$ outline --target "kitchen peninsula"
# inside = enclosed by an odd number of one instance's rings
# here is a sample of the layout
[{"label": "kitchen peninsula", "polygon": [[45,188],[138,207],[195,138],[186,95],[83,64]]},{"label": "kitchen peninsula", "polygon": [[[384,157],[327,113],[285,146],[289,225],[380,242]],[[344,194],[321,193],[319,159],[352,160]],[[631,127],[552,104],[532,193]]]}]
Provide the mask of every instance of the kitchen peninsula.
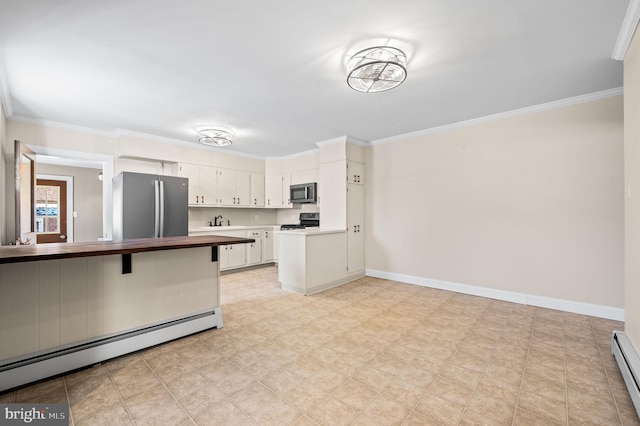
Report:
[{"label": "kitchen peninsula", "polygon": [[187,236],[166,238],[0,247],[0,378],[0,391],[95,363],[207,329],[223,326],[219,292],[219,246],[252,243],[254,239],[219,236]]}]

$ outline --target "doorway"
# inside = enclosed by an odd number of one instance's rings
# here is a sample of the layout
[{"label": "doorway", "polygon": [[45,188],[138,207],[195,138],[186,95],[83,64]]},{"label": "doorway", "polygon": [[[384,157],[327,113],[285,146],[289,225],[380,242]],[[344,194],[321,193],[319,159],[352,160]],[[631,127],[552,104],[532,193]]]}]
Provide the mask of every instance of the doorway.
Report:
[{"label": "doorway", "polygon": [[68,181],[65,179],[44,179],[38,178],[36,184],[36,198],[35,203],[36,207],[36,236],[38,244],[49,243],[64,243],[69,241],[68,234],[67,199],[68,201]]}]

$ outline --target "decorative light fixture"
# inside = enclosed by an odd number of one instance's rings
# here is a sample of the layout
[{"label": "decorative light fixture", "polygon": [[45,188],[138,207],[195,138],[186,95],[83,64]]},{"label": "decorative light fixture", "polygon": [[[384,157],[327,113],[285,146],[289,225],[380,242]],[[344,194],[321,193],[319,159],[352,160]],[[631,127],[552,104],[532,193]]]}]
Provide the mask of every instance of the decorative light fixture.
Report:
[{"label": "decorative light fixture", "polygon": [[405,80],[407,75],[406,68],[406,55],[399,49],[387,46],[379,46],[362,50],[354,55],[348,62],[347,66],[348,70],[347,84],[353,89],[361,92],[374,93],[389,90],[399,85]]},{"label": "decorative light fixture", "polygon": [[232,141],[233,134],[230,130],[215,128],[208,127],[205,127],[197,129],[200,136],[199,138],[199,142],[205,145],[217,147],[223,147],[231,145]]}]

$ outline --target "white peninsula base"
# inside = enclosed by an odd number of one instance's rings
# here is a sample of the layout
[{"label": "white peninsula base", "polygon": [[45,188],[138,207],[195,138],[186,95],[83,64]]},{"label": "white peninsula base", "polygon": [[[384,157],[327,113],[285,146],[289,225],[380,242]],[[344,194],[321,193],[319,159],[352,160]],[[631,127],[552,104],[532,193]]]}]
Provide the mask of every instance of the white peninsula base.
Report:
[{"label": "white peninsula base", "polygon": [[301,230],[279,231],[279,253],[278,278],[283,289],[305,295],[309,295],[353,281],[364,276],[364,269],[353,271],[348,271],[348,258],[347,239],[348,235],[346,230],[327,230],[310,228]]}]

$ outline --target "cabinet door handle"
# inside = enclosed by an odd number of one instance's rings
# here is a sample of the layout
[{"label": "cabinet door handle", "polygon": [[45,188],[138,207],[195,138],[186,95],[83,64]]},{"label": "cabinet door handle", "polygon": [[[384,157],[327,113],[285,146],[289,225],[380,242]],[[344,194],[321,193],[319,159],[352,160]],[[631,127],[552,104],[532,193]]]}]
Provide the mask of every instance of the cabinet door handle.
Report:
[{"label": "cabinet door handle", "polygon": [[200,196],[196,195],[196,203],[199,203],[199,197]]},{"label": "cabinet door handle", "polygon": [[200,197],[202,198],[202,203],[206,202],[205,201],[204,196]]},{"label": "cabinet door handle", "polygon": [[238,206],[240,203],[240,199],[238,196],[237,201]]},{"label": "cabinet door handle", "polygon": [[254,205],[257,205],[257,199],[254,198]]}]

